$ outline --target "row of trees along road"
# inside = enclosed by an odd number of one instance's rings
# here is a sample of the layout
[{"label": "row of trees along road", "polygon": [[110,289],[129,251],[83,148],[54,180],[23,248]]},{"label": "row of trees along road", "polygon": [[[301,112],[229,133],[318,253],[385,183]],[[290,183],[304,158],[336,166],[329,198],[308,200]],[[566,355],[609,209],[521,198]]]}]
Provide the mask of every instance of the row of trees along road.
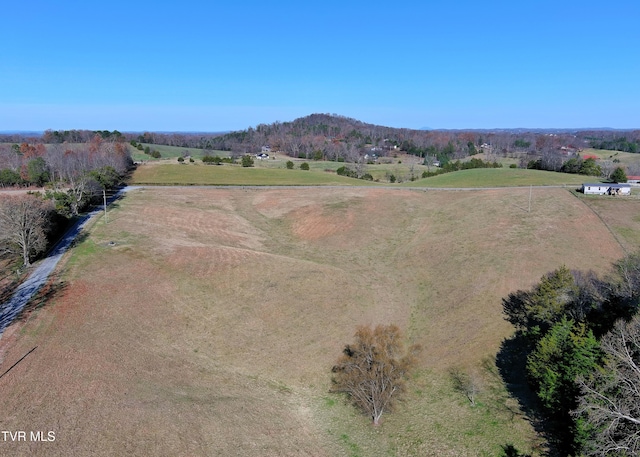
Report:
[{"label": "row of trees along road", "polygon": [[547,274],[531,290],[514,292],[503,300],[503,310],[507,320],[517,329],[515,336],[502,347],[512,347],[511,356],[504,349],[497,359],[503,359],[502,370],[506,375],[518,365],[514,361],[520,354],[525,358],[522,362],[530,386],[537,396],[540,415],[540,423],[551,438],[550,444],[562,456],[592,455],[596,456],[615,455],[625,456],[640,455],[640,321],[637,316],[640,303],[640,253],[628,255],[613,265],[612,271],[603,279],[591,272],[571,271],[564,266]]},{"label": "row of trees along road", "polygon": [[107,139],[97,133],[87,143],[57,143],[48,145],[23,143],[19,145],[0,145],[0,187],[17,186],[49,186],[47,196],[54,201],[57,210],[70,216],[76,215],[86,207],[93,195],[100,194],[104,190],[118,185],[132,163],[128,148],[123,136],[115,136]]},{"label": "row of trees along road", "polygon": [[101,201],[107,190],[119,186],[132,163],[127,146],[122,136],[114,135],[105,140],[104,135],[95,134],[88,142],[75,144],[59,143],[50,145],[23,143],[19,145],[0,145],[0,186],[47,186],[46,195],[1,196],[0,201],[0,255],[20,257],[23,265],[28,266],[37,255],[45,251],[48,246],[69,223],[71,218],[83,211],[94,200]]}]

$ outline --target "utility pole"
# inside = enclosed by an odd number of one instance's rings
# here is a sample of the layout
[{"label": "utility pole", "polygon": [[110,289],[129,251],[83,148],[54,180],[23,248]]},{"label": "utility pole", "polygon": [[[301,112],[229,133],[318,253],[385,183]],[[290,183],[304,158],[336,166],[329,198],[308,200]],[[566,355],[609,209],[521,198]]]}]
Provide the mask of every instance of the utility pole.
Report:
[{"label": "utility pole", "polygon": [[108,223],[107,210],[106,194],[106,190],[103,186],[103,199],[104,207],[105,219],[105,223]]}]

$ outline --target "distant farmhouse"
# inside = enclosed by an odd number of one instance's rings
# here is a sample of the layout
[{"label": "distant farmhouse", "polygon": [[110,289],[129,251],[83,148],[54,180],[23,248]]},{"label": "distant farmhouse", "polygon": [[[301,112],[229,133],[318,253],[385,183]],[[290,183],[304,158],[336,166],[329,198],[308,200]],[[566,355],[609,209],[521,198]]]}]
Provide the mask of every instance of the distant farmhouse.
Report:
[{"label": "distant farmhouse", "polygon": [[260,153],[255,153],[255,157],[260,160],[266,160],[270,158],[269,154],[271,150],[270,146],[262,146],[261,151]]},{"label": "distant farmhouse", "polygon": [[631,184],[618,184],[596,183],[583,183],[581,190],[584,194],[589,195],[630,195],[631,191]]},{"label": "distant farmhouse", "polygon": [[634,184],[640,184],[640,176],[627,176],[627,183]]}]

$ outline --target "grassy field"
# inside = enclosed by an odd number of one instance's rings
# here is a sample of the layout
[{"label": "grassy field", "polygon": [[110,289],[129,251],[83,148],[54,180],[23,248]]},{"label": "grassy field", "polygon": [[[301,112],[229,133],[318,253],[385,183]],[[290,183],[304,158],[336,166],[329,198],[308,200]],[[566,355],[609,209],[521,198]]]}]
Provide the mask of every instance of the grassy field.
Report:
[{"label": "grassy field", "polygon": [[[393,174],[400,182],[405,181],[409,181],[411,177],[418,178],[421,176],[423,171],[434,170],[434,167],[429,168],[421,164],[421,158],[406,154],[396,154],[396,157],[383,157],[377,163],[363,164],[363,173],[368,173],[372,175],[373,179],[383,182],[389,182],[389,175]],[[308,163],[311,171],[323,172],[330,171],[335,171],[339,168],[344,166],[353,169],[354,165],[349,163],[333,161],[317,161],[294,158],[282,155],[276,155],[274,159],[263,161],[256,161],[255,167],[266,168],[286,168],[286,162],[290,160],[294,163],[294,169],[299,168],[300,164],[304,162]]]},{"label": "grassy field", "polygon": [[403,184],[408,186],[443,187],[514,187],[523,186],[566,186],[572,188],[580,187],[582,183],[588,180],[600,182],[597,178],[573,174],[560,173],[536,170],[505,168],[478,169],[464,170],[423,179]]},{"label": "grassy field", "polygon": [[618,165],[626,166],[633,165],[638,166],[640,159],[640,154],[636,154],[632,153],[617,151],[588,148],[583,150],[580,154],[583,157],[590,155],[591,156],[595,156],[602,160],[617,160]]},{"label": "grassy field", "polygon": [[[389,158],[385,162],[364,165],[364,172],[371,174],[376,181],[388,182],[389,174],[394,174],[400,182],[410,180],[412,175],[415,179],[420,177],[423,171],[430,170],[425,166],[420,164],[420,159],[416,157],[402,154],[399,158]],[[286,165],[288,161],[294,162],[294,170],[300,170],[301,163],[308,163],[311,172],[319,172],[323,173],[334,172],[342,166],[353,167],[353,164],[333,161],[317,161],[294,158],[278,154],[273,154],[269,160],[255,160],[253,169],[270,170],[287,170]],[[154,165],[158,164],[169,165],[177,164],[176,158],[182,154],[177,154],[169,158],[163,154],[164,159],[153,159],[147,155],[137,156],[133,159],[143,161],[147,165]],[[196,159],[195,164],[188,163],[189,166],[202,165],[200,159]],[[314,184],[321,184],[327,182],[322,178]],[[227,157],[228,153],[220,152],[220,157]],[[185,170],[181,173],[195,173]]]},{"label": "grassy field", "polygon": [[305,171],[298,169],[289,170],[285,168],[249,167],[244,167],[237,165],[224,164],[219,166],[215,165],[164,163],[139,165],[132,177],[131,184],[182,185],[336,185],[348,185],[359,186],[372,184],[367,181],[348,178],[319,170],[313,170]]},{"label": "grassy field", "polygon": [[[156,150],[161,153],[161,158],[167,159],[181,157],[188,155],[196,159],[201,159],[205,154],[204,149],[172,146],[140,143],[144,147],[148,147],[152,150]],[[129,149],[131,151],[133,160],[138,161],[156,161],[161,159],[155,159],[134,147],[130,146]],[[211,151],[211,155],[218,155],[222,157],[227,157],[229,152],[223,151]]]},{"label": "grassy field", "polygon": [[[218,166],[198,164],[180,164],[172,162],[140,165],[132,176],[132,184],[183,185],[359,185],[375,185],[378,183],[339,176],[331,171],[345,164],[334,162],[310,162],[310,171],[299,170],[299,160],[293,170],[287,170],[283,164],[278,165],[275,161],[258,162],[256,166],[244,168],[238,165],[224,165]],[[586,176],[533,170],[502,168],[500,169],[479,169],[467,170],[421,179],[393,184],[408,187],[484,187],[537,186],[548,185],[578,187],[586,180]],[[371,170],[375,167],[380,167],[376,173],[381,176],[388,172],[403,173],[410,174],[410,165],[405,164],[368,165],[367,171]]]},{"label": "grassy field", "polygon": [[[604,199],[592,204],[564,189],[537,189],[528,210],[529,188],[446,192],[375,188],[313,188],[279,189],[144,188],[129,192],[110,212],[108,224],[100,217],[67,259],[51,300],[5,332],[0,345],[1,367],[9,367],[32,348],[38,348],[0,380],[3,430],[54,430],[56,442],[0,442],[1,455],[316,456],[498,456],[501,444],[514,443],[521,450],[540,455],[542,443],[497,373],[494,358],[503,339],[513,332],[501,316],[501,298],[515,290],[529,287],[545,273],[561,265],[603,273],[639,237],[637,201]],[[406,332],[408,342],[420,343],[424,348],[404,401],[376,427],[330,390],[331,367],[359,324],[397,323]],[[453,388],[448,372],[455,367],[476,375],[481,387],[475,408]],[[607,226],[599,214],[615,222]]]},{"label": "grassy field", "polygon": [[616,239],[626,251],[633,252],[639,249],[640,245],[640,193],[636,187],[632,193],[632,197],[623,199],[617,198],[606,198],[595,196],[584,196],[578,194],[580,199],[596,213],[611,232]]}]

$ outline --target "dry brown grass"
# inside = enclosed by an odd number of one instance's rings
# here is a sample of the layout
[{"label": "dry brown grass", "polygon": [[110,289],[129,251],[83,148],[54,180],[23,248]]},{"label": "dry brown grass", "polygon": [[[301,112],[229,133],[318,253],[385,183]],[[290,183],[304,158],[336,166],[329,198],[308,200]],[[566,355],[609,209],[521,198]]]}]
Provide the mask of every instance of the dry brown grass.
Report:
[{"label": "dry brown grass", "polygon": [[640,246],[640,195],[634,193],[631,197],[624,197],[606,196],[602,197],[584,196],[578,195],[585,204],[592,208],[594,212],[598,215],[611,231],[619,242],[627,252],[635,252]]},{"label": "dry brown grass", "polygon": [[[624,251],[596,214],[566,190],[534,190],[531,212],[527,212],[529,190],[513,191],[434,192],[382,189],[268,189],[140,189],[126,196],[110,214],[108,225],[99,220],[65,265],[67,288],[51,303],[5,334],[2,340],[2,367],[8,367],[36,344],[38,348],[0,381],[3,430],[55,430],[55,443],[0,443],[0,455],[238,455],[242,456],[425,455],[496,455],[500,445],[510,441],[532,449],[537,438],[492,373],[485,372],[484,406],[472,408],[454,393],[445,375],[452,366],[477,368],[496,354],[502,339],[513,331],[501,316],[501,298],[514,289],[529,287],[546,272],[561,265],[604,272]],[[375,429],[340,398],[329,394],[330,368],[358,324],[396,323],[425,348],[407,399]]]}]

